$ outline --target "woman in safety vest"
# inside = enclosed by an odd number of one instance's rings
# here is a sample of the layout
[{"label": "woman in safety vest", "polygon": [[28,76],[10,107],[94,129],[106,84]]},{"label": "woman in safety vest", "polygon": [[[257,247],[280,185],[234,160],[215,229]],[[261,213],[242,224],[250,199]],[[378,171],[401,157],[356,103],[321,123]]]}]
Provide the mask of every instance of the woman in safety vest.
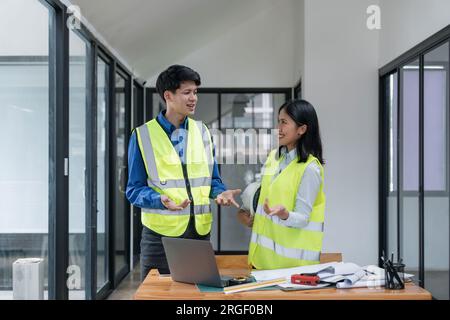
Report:
[{"label": "woman in safety vest", "polygon": [[250,243],[248,260],[250,265],[257,269],[274,269],[319,264],[322,245],[324,222],[325,196],[323,191],[324,181],[322,149],[318,119],[314,107],[308,102],[304,100],[293,100],[282,105],[279,110],[278,117],[279,141],[280,148],[272,151],[269,155],[262,171],[261,188],[256,211],[253,217],[248,212],[240,210],[238,214],[239,220],[252,228],[252,234]]}]

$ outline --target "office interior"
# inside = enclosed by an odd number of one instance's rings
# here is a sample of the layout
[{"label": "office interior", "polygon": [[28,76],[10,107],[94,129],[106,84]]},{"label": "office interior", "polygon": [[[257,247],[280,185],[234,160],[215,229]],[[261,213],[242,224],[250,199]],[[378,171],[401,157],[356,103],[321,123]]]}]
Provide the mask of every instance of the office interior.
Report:
[{"label": "office interior", "polygon": [[[450,290],[449,268],[450,260],[449,182],[450,2],[446,0],[209,0],[0,0],[0,151],[0,299],[13,299],[13,262],[21,258],[43,258],[45,299],[78,300],[112,299],[122,284],[128,291],[121,297],[129,297],[138,284],[141,222],[140,209],[130,205],[125,196],[127,177],[127,147],[132,129],[154,118],[165,107],[154,87],[157,75],[171,64],[186,65],[198,71],[202,78],[195,118],[215,129],[271,129],[276,127],[278,108],[288,99],[301,98],[312,102],[318,114],[324,147],[326,208],[323,252],[341,252],[344,260],[362,265],[379,264],[383,252],[402,258],[415,283],[429,291],[435,299],[449,300]],[[216,254],[247,254],[251,231],[237,222],[236,209],[213,205],[213,222],[211,241]],[[223,164],[219,165],[222,178],[229,188],[241,188],[258,179],[262,164]],[[380,25],[370,25],[379,18]]]}]

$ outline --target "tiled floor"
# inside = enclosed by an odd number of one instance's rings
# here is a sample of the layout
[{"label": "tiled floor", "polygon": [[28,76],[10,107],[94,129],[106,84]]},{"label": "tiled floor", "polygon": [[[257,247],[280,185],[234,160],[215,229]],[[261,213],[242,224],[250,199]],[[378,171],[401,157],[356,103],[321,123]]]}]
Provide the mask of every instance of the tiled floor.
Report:
[{"label": "tiled floor", "polygon": [[140,284],[140,267],[139,262],[130,274],[119,284],[118,288],[109,295],[107,299],[110,300],[132,300],[133,296]]}]

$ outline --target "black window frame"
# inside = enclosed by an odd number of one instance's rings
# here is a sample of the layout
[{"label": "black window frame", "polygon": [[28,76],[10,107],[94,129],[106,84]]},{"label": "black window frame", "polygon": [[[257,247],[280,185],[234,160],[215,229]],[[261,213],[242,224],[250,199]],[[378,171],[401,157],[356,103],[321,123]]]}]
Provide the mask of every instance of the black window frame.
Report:
[{"label": "black window frame", "polygon": [[[424,191],[424,184],[424,59],[425,55],[435,49],[448,43],[450,48],[450,25],[444,28],[383,67],[379,69],[379,242],[378,246],[379,266],[382,266],[381,256],[388,253],[388,208],[387,197],[397,195],[397,258],[401,258],[402,253],[401,238],[401,220],[403,208],[402,198],[414,196],[419,198],[419,244],[418,248],[419,266],[419,285],[425,288],[425,229],[424,225],[425,217],[424,197],[449,197],[450,171],[447,166],[446,181],[446,191]],[[403,178],[402,149],[403,143],[402,134],[402,88],[403,84],[401,77],[403,67],[417,60],[419,61],[419,186],[418,191],[403,191]],[[398,99],[397,104],[398,115],[397,124],[397,189],[390,192],[388,183],[389,179],[389,108],[384,104],[386,97],[385,78],[397,72]],[[447,112],[446,126],[447,148],[447,163],[449,160],[450,141],[449,136],[450,112]]]},{"label": "black window frame", "polygon": [[[132,117],[131,122],[131,127],[132,129],[136,128],[146,122],[145,117],[146,110],[145,97],[146,89],[145,91],[144,83],[138,79],[133,79],[133,113],[134,117]],[[132,218],[131,222],[133,227],[132,229],[133,231],[132,237],[133,259],[132,257],[133,266],[137,264],[139,260],[140,254],[140,241],[143,225],[142,227],[140,216],[141,218],[141,209],[130,204],[132,212]]]},{"label": "black window frame", "polygon": [[[119,270],[115,264],[115,255],[116,251],[115,238],[115,231],[116,221],[114,219],[110,219],[110,231],[111,235],[109,243],[111,254],[110,263],[113,288],[117,288],[120,283],[130,271],[130,207],[131,206],[125,205],[124,221],[125,258],[126,264]],[[113,70],[111,75],[112,85],[112,94],[113,92],[110,108],[111,115],[114,115],[114,111],[116,107],[116,76],[118,75],[125,80],[125,147],[128,151],[129,136],[130,128],[131,127],[130,120],[132,99],[131,95],[132,87],[132,75],[117,61],[113,61]],[[115,138],[115,120],[110,118],[109,127],[110,143],[111,150],[116,150],[117,144]],[[114,165],[117,165],[116,160],[113,153],[111,151],[109,159],[110,163],[110,168],[109,172],[110,178],[110,183],[114,183]],[[111,211],[108,213],[114,218],[116,213],[114,205],[114,199],[110,198],[110,205]],[[125,177],[128,177],[128,167],[126,162],[124,165],[124,173]]]},{"label": "black window frame", "polygon": [[[107,250],[105,253],[107,270],[106,283],[99,289],[97,289],[97,268],[95,263],[97,255],[97,212],[97,189],[92,189],[92,198],[94,199],[95,207],[92,212],[90,221],[91,225],[92,233],[96,233],[91,235],[92,240],[90,248],[91,264],[90,286],[91,286],[89,299],[104,299],[112,292],[113,288],[112,274],[113,270],[111,250],[110,244],[112,236],[110,226],[112,218],[111,211],[112,206],[111,202],[112,200],[110,195],[112,191],[110,171],[111,145],[110,124],[111,120],[111,109],[113,98],[113,91],[111,87],[112,83],[112,77],[114,60],[95,42],[94,49],[94,59],[93,78],[95,82],[92,89],[94,93],[93,98],[93,102],[92,117],[94,132],[92,133],[93,141],[97,140],[98,129],[97,124],[97,114],[98,108],[97,99],[98,95],[97,88],[97,79],[98,73],[97,64],[98,60],[102,60],[106,65],[108,69],[108,78],[107,80],[108,92],[106,96],[106,130],[105,171],[105,235],[105,239]],[[95,143],[94,157],[91,162],[97,164],[97,147]],[[91,173],[93,177],[97,177],[97,171],[96,167]],[[95,180],[96,187],[99,182]]]}]

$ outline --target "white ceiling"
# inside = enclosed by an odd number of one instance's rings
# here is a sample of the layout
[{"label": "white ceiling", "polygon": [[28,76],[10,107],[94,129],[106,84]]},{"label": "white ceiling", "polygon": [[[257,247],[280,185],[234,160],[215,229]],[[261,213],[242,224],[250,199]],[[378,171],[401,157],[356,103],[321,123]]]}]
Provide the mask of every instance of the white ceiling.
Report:
[{"label": "white ceiling", "polygon": [[256,15],[261,11],[277,2],[273,0],[70,0],[72,4],[79,6],[83,16],[101,35],[116,52],[144,79],[148,79],[160,71],[162,67],[174,63],[228,31]]}]

